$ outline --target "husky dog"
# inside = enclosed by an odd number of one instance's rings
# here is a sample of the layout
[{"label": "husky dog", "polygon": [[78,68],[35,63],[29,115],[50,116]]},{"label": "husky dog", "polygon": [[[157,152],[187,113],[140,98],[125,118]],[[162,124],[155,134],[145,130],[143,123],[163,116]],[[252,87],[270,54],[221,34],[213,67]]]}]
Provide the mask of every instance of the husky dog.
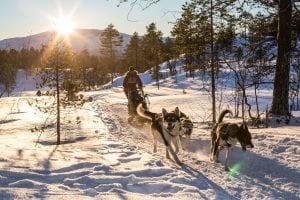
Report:
[{"label": "husky dog", "polygon": [[185,150],[185,147],[188,147],[190,144],[190,140],[193,129],[193,123],[189,118],[187,115],[182,112],[180,112],[180,128],[179,137],[181,145],[183,150]]},{"label": "husky dog", "polygon": [[[180,128],[180,112],[177,106],[173,112],[168,112],[163,107],[161,115],[160,113],[154,113],[144,109],[142,105],[143,104],[139,104],[137,108],[137,112],[140,117],[147,119],[151,121],[151,131],[153,138],[153,142],[154,146],[153,151],[155,154],[157,151],[157,146],[158,136],[159,134],[162,138],[166,147],[166,158],[170,160],[170,153],[177,164],[181,165],[182,164],[179,160],[177,156],[177,154],[179,151],[179,146],[178,144]],[[175,152],[172,147],[173,145],[175,149]]]},{"label": "husky dog", "polygon": [[229,172],[228,163],[229,159],[231,155],[231,148],[238,142],[240,143],[243,151],[246,151],[246,148],[253,148],[254,146],[251,140],[251,135],[245,122],[244,122],[239,126],[238,124],[234,123],[224,123],[222,122],[225,115],[228,113],[232,114],[233,113],[229,110],[226,110],[222,111],[216,124],[213,128],[211,134],[211,152],[210,159],[212,162],[215,158],[217,163],[218,161],[219,151],[225,148],[227,148],[226,158],[225,165],[225,170]]}]

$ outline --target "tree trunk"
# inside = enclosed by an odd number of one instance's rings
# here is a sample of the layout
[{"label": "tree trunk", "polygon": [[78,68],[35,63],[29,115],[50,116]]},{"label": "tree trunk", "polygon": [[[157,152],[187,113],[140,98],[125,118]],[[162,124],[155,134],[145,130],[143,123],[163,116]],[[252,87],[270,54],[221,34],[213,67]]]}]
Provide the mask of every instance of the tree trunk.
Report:
[{"label": "tree trunk", "polygon": [[56,70],[56,93],[57,97],[56,95],[57,101],[57,145],[61,144],[60,143],[60,95],[59,80],[59,67],[57,63]]},{"label": "tree trunk", "polygon": [[259,104],[258,99],[257,90],[259,86],[260,85],[255,84],[255,100],[256,106],[257,118],[258,120],[260,116],[259,109]]},{"label": "tree trunk", "polygon": [[271,110],[271,113],[279,115],[289,115],[289,103],[288,99],[289,93],[290,55],[291,47],[291,27],[292,5],[291,0],[280,0],[279,5],[279,15],[278,13],[279,18],[278,27],[278,49],[276,67],[275,78],[274,83],[273,98]]},{"label": "tree trunk", "polygon": [[215,81],[215,71],[214,54],[214,38],[213,33],[214,35],[213,20],[213,0],[211,0],[210,3],[211,8],[210,9],[210,22],[211,22],[210,26],[211,42],[210,40],[211,50],[211,76],[212,98],[212,118],[213,126],[216,122],[216,111],[215,94],[216,90]]}]

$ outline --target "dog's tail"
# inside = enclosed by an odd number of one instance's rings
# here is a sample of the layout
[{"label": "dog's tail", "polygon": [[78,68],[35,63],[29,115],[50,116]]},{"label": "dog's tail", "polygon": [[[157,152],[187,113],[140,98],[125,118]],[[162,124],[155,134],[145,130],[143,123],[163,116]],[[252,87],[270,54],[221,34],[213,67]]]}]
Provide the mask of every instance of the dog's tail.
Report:
[{"label": "dog's tail", "polygon": [[137,110],[136,110],[138,115],[143,118],[148,120],[152,121],[157,117],[157,113],[154,113],[149,111],[144,108],[142,103],[141,103],[137,106]]},{"label": "dog's tail", "polygon": [[219,116],[218,121],[216,122],[221,123],[223,120],[224,116],[228,113],[231,113],[229,114],[233,115],[232,111],[227,109],[225,110],[223,110]]}]

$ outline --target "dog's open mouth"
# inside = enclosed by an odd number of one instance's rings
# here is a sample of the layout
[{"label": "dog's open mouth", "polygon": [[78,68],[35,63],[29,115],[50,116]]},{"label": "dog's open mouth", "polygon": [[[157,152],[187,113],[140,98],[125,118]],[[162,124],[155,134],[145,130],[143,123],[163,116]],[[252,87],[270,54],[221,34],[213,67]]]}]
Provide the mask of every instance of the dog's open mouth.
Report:
[{"label": "dog's open mouth", "polygon": [[170,131],[174,129],[175,125],[168,125],[167,129]]}]

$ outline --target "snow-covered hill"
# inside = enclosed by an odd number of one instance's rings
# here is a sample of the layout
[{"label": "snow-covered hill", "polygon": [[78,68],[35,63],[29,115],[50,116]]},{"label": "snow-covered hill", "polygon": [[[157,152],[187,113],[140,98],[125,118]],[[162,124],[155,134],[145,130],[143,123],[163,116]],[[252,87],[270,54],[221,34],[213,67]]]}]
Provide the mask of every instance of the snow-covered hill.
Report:
[{"label": "snow-covered hill", "polygon": [[[75,52],[79,52],[85,49],[87,49],[90,53],[95,55],[99,54],[99,49],[101,45],[100,42],[100,34],[103,30],[91,29],[79,29],[73,32],[75,33],[70,34],[70,41],[73,48]],[[5,39],[0,41],[0,49],[14,49],[19,50],[23,48],[28,48],[32,47],[37,49],[41,48],[43,44],[47,44],[53,36],[53,32],[49,31],[24,37]],[[123,46],[119,49],[122,51],[126,47],[130,40],[131,36],[124,33],[120,33],[123,38]]]}]

